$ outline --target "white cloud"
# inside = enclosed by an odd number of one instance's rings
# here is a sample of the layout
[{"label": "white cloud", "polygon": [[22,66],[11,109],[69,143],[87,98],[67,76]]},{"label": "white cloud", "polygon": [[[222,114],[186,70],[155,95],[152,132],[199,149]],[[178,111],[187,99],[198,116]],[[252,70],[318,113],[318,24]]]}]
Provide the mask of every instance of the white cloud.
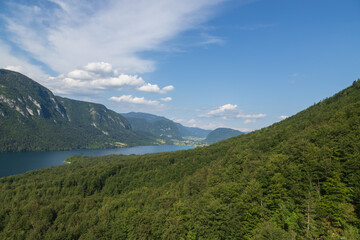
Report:
[{"label": "white cloud", "polygon": [[153,85],[149,83],[146,84],[138,88],[139,91],[150,92],[160,92],[161,90],[158,85],[154,84],[156,85]]},{"label": "white cloud", "polygon": [[116,97],[114,96],[108,99],[111,101],[122,103],[138,104],[142,105],[159,106],[159,102],[157,101],[151,100],[147,100],[143,97],[134,97],[131,95],[123,95],[119,97]]},{"label": "white cloud", "polygon": [[[224,120],[240,118],[253,119],[257,119],[266,117],[267,115],[262,113],[258,114],[244,114],[238,109],[236,108],[239,107],[235,104],[226,104],[209,111],[210,112],[204,114],[200,114],[199,117],[212,118],[219,118]],[[246,121],[246,123],[250,123],[250,121]]]},{"label": "white cloud", "polygon": [[107,73],[111,73],[113,69],[112,70],[112,65],[108,63],[102,62],[91,62],[93,63],[89,63],[85,66],[84,67],[85,70],[92,72]]},{"label": "white cloud", "polygon": [[137,86],[145,82],[144,81],[144,80],[136,75],[133,75],[121,74],[119,75],[114,77],[106,78],[102,78],[93,80],[92,83],[93,85],[98,86],[101,88],[104,87],[114,87],[133,86]]},{"label": "white cloud", "polygon": [[244,122],[244,124],[255,123],[256,121],[256,119],[246,119]]},{"label": "white cloud", "polygon": [[[165,42],[173,38],[184,31],[198,27],[213,15],[213,11],[217,5],[226,0],[185,0],[181,1],[175,0],[161,1],[121,0],[90,1],[82,0],[77,1],[67,0],[51,0],[49,4],[40,4],[36,2],[27,2],[27,5],[11,2],[12,11],[8,11],[4,17],[6,22],[5,30],[11,34],[10,40],[23,50],[29,53],[32,58],[44,63],[54,70],[60,73],[70,72],[75,66],[81,66],[89,62],[97,62],[101,61],[110,63],[123,73],[140,73],[154,70],[155,64],[152,60],[141,58],[138,53],[146,51],[161,50]],[[101,70],[112,70],[105,65],[101,65]],[[220,42],[215,38],[209,38],[211,43]],[[93,71],[97,66],[89,66],[89,70]]]},{"label": "white cloud", "polygon": [[219,107],[213,110],[209,111],[206,115],[210,117],[218,117],[225,118],[229,115],[234,115],[232,114],[236,111],[237,105],[227,104],[224,105]]},{"label": "white cloud", "polygon": [[243,114],[236,104],[226,104],[221,106],[207,112],[208,113],[198,115],[198,117],[205,118],[209,118],[227,120],[244,118],[244,124],[255,123],[257,118],[258,119],[263,118],[267,116],[267,115],[263,113],[257,114]]},{"label": "white cloud", "polygon": [[93,77],[89,72],[82,70],[75,70],[70,72],[66,75],[71,78],[82,79],[91,79]]},{"label": "white cloud", "polygon": [[170,91],[173,91],[174,90],[174,86],[172,85],[168,85],[170,86],[167,86],[163,88],[162,87],[161,93],[166,93]]},{"label": "white cloud", "polygon": [[174,90],[174,86],[170,85],[165,87],[161,89],[157,84],[152,84],[148,83],[141,86],[142,87],[137,88],[137,90],[145,92],[156,93],[164,94],[170,91]]},{"label": "white cloud", "polygon": [[236,115],[236,118],[255,118],[253,119],[263,118],[267,116],[268,115],[264,114],[260,113],[262,114],[240,114]]},{"label": "white cloud", "polygon": [[165,102],[169,102],[173,100],[172,99],[171,97],[164,97],[166,98],[161,98],[161,100]]},{"label": "white cloud", "polygon": [[[69,72],[70,73],[62,74],[56,77],[49,77],[46,82],[46,86],[47,86],[56,93],[61,94],[71,94],[80,92],[86,94],[116,89],[126,88],[130,90],[136,90],[155,93],[167,93],[175,88],[171,85],[161,89],[158,85],[145,82],[142,77],[122,73],[120,75],[117,70],[113,70],[111,63],[99,62],[100,63],[94,62]],[[169,97],[162,101],[171,101],[171,97]]]},{"label": "white cloud", "polygon": [[289,117],[290,116],[281,115],[283,116],[279,116],[279,118],[283,120]]},{"label": "white cloud", "polygon": [[[0,40],[0,68],[6,69],[19,72],[29,77],[52,90],[55,94],[64,94],[81,93],[86,94],[118,88],[126,87],[134,89],[147,83],[140,77],[136,75],[122,74],[118,74],[116,70],[113,69],[111,64],[103,62],[88,63],[87,65],[71,71],[65,74],[61,74],[56,77],[51,77],[47,74],[45,74],[41,67],[36,65],[30,64],[23,58],[12,55],[10,47]],[[167,91],[166,87],[160,90],[163,91]]]}]

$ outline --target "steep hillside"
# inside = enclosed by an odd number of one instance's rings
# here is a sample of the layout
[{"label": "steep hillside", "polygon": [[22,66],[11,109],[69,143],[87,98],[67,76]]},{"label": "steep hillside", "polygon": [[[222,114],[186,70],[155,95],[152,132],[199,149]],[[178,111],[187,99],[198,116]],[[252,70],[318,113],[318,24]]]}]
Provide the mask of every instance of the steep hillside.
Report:
[{"label": "steep hillside", "polygon": [[350,87],[298,114],[264,129],[216,143],[207,147],[200,147],[192,150],[139,156],[71,157],[69,165],[34,171],[20,175],[0,179],[0,201],[2,205],[0,212],[0,239],[234,239],[359,239],[360,219],[360,79]]},{"label": "steep hillside", "polygon": [[163,117],[145,113],[141,113],[129,112],[131,113],[121,114],[129,121],[131,125],[134,130],[149,133],[153,135],[158,138],[165,140],[170,140],[172,139],[181,140],[182,138],[176,124],[172,121]]},{"label": "steep hillside", "polygon": [[232,129],[228,128],[218,128],[208,134],[205,140],[205,142],[210,144],[224,140],[228,138],[234,137],[244,133],[237,130]]},{"label": "steep hillside", "polygon": [[133,145],[136,144],[144,144],[152,142],[151,138],[144,134],[140,134],[133,131],[128,121],[120,115],[99,104],[77,101],[54,96],[52,92],[34,81],[19,73],[6,70],[0,70],[0,151],[46,150],[54,150],[79,148]]}]

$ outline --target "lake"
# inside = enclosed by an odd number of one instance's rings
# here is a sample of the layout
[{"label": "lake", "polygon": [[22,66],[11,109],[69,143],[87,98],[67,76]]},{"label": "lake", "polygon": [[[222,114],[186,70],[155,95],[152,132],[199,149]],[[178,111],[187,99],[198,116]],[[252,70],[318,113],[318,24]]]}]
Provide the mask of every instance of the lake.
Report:
[{"label": "lake", "polygon": [[139,146],[127,148],[103,149],[84,149],[80,150],[60,151],[27,152],[12,152],[0,153],[0,177],[23,173],[32,170],[66,164],[64,161],[67,157],[74,155],[93,156],[100,156],[114,154],[121,154],[125,155],[136,154],[138,155],[150,153],[165,152],[190,149],[195,147],[190,146],[174,145],[162,145],[158,146]]}]

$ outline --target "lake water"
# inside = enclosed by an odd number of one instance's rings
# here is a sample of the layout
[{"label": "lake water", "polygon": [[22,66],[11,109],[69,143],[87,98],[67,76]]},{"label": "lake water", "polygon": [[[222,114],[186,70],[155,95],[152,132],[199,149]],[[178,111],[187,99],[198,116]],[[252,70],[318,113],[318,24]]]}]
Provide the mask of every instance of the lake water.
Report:
[{"label": "lake water", "polygon": [[190,149],[195,147],[190,146],[174,145],[162,145],[158,146],[139,146],[127,148],[103,149],[85,149],[81,150],[61,151],[28,152],[12,152],[0,153],[0,177],[2,177],[26,172],[32,170],[65,164],[64,160],[68,157],[73,155],[94,156],[100,156],[112,154],[121,154],[125,155],[136,154],[138,155],[150,153],[165,152],[173,151]]}]

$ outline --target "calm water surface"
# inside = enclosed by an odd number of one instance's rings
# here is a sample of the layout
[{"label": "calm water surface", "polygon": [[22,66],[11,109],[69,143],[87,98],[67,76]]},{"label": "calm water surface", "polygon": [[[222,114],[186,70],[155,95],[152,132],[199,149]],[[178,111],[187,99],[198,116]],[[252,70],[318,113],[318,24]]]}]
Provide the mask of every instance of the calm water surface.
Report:
[{"label": "calm water surface", "polygon": [[195,147],[190,146],[172,145],[161,145],[159,146],[139,146],[128,148],[104,149],[86,149],[82,150],[60,151],[31,152],[22,152],[0,153],[0,177],[23,173],[28,171],[37,169],[65,164],[64,160],[68,157],[73,155],[94,156],[100,156],[112,154],[122,154],[124,155],[137,154],[137,155],[150,153],[165,152],[190,149]]}]

